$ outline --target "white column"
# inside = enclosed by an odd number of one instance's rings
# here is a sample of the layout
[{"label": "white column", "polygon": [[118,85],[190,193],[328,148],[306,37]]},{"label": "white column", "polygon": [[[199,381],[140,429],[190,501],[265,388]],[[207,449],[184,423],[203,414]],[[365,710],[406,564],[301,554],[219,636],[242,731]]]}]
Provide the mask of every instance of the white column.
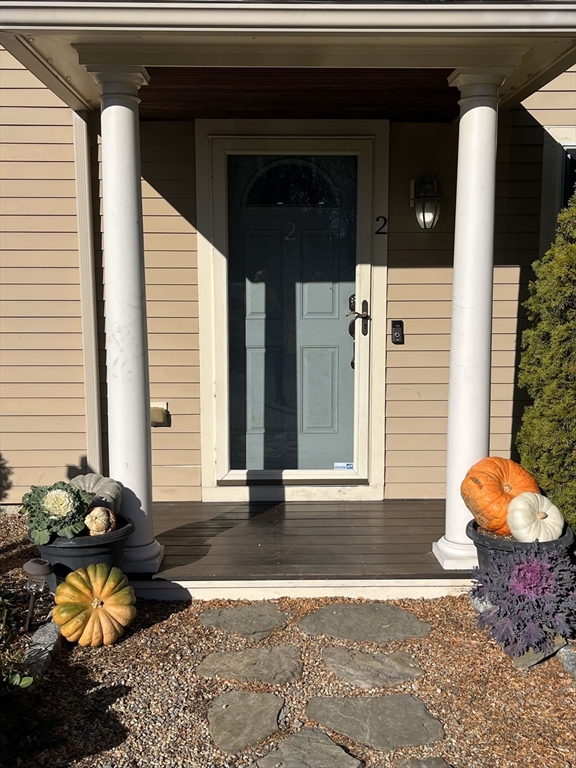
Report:
[{"label": "white column", "polygon": [[477,564],[475,548],[464,532],[471,516],[460,495],[460,486],[469,467],[489,454],[494,224],[498,105],[498,90],[507,72],[492,70],[456,70],[449,79],[449,84],[461,90],[457,181],[448,410],[447,447],[446,532],[433,546],[434,553],[445,570],[468,569]]},{"label": "white column", "polygon": [[162,546],[153,538],[150,406],[144,257],[142,215],[138,94],[139,88],[148,83],[148,75],[142,67],[90,67],[89,71],[100,86],[102,154],[105,275],[109,464],[110,476],[124,484],[122,513],[134,521],[136,530],[128,539],[123,566],[127,572],[157,572],[162,556]]}]

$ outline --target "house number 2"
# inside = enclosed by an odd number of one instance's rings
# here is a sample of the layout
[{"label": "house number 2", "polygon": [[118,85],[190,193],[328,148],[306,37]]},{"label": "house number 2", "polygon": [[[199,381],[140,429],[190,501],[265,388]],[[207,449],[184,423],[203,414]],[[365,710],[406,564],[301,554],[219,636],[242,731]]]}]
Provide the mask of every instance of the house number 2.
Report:
[{"label": "house number 2", "polygon": [[387,231],[386,233],[385,229],[388,219],[384,216],[379,216],[376,218],[376,222],[382,222],[378,229],[375,232],[375,234],[380,235],[387,235]]},{"label": "house number 2", "polygon": [[285,237],[285,240],[296,240],[296,237],[293,236],[296,229],[296,224],[290,221],[285,225],[291,227],[290,231],[288,233]]}]

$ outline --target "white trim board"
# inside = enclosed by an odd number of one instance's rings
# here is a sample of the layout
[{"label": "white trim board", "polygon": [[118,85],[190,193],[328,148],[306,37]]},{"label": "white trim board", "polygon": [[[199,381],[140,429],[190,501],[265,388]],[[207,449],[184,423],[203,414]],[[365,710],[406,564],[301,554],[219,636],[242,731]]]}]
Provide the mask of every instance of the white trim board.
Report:
[{"label": "white trim board", "polygon": [[[387,216],[388,188],[388,121],[197,120],[195,125],[196,153],[200,361],[200,398],[203,501],[242,501],[258,497],[265,500],[288,500],[383,499],[384,450],[385,346],[376,342],[386,336],[387,237],[374,237],[378,216]],[[360,296],[370,300],[371,329],[365,341],[360,338],[356,347],[356,366],[355,419],[357,427],[354,459],[359,475],[344,486],[342,477],[314,477],[314,472],[286,471],[281,475],[285,485],[246,487],[245,481],[230,474],[228,459],[227,286],[226,184],[224,154],[229,151],[299,154],[318,152],[329,154],[343,152],[358,154],[362,158],[359,169],[359,225],[357,287]]]},{"label": "white trim board", "polygon": [[101,399],[99,377],[99,358],[96,289],[94,257],[92,197],[89,130],[87,124],[88,112],[73,112],[74,160],[76,186],[78,245],[81,304],[86,419],[87,464],[91,472],[102,473]]},{"label": "white trim board", "polygon": [[183,578],[170,580],[157,576],[151,581],[130,581],[137,596],[146,599],[166,600],[189,599],[205,601],[220,599],[235,600],[268,600],[282,597],[299,598],[335,597],[362,598],[376,600],[437,598],[468,593],[472,585],[471,579],[413,579],[327,580],[311,579],[283,580],[221,581],[196,581]]}]

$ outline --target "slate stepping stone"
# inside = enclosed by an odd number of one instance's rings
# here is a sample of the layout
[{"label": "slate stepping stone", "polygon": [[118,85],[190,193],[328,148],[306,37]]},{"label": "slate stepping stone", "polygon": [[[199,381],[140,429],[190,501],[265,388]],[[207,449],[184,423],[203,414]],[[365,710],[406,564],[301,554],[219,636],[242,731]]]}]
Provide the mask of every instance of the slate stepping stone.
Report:
[{"label": "slate stepping stone", "polygon": [[368,641],[382,644],[394,641],[427,636],[430,631],[430,625],[417,619],[414,615],[396,606],[379,603],[368,603],[364,604],[349,604],[327,605],[304,617],[299,623],[299,628],[307,634],[316,635],[325,635],[351,641]]},{"label": "slate stepping stone", "polygon": [[413,758],[402,760],[396,764],[396,768],[452,768],[449,764],[445,762],[443,758],[439,757],[430,757],[422,759]]},{"label": "slate stepping stone", "polygon": [[420,677],[423,673],[419,665],[408,653],[401,651],[389,654],[379,653],[366,653],[342,647],[330,647],[323,650],[323,658],[325,665],[341,679],[360,687],[371,688],[396,685],[410,679]]},{"label": "slate stepping stone", "polygon": [[265,638],[276,628],[283,628],[286,624],[287,614],[281,612],[276,604],[266,603],[255,603],[253,604],[206,611],[199,616],[200,623],[204,626],[217,628],[255,640],[261,640]]},{"label": "slate stepping stone", "polygon": [[280,711],[284,703],[282,699],[273,694],[257,693],[246,691],[233,691],[222,694],[215,699],[208,710],[208,717],[210,733],[217,747],[228,753],[237,753],[261,741],[279,730],[278,719]]},{"label": "slate stepping stone", "polygon": [[236,652],[215,652],[206,657],[195,670],[197,674],[204,677],[216,677],[243,682],[252,682],[257,681],[281,685],[299,678],[302,673],[303,666],[298,648],[291,646],[282,645],[273,647],[253,648]]},{"label": "slate stepping stone", "polygon": [[256,761],[257,768],[361,768],[361,762],[347,753],[330,739],[325,733],[313,728],[305,728],[299,732],[294,734],[284,740],[278,748],[265,757]]},{"label": "slate stepping stone", "polygon": [[407,695],[392,695],[376,698],[311,698],[308,704],[307,715],[313,720],[339,733],[364,744],[382,750],[387,750],[402,746],[416,746],[443,739],[443,727],[439,721],[431,717],[423,703],[414,697]]}]

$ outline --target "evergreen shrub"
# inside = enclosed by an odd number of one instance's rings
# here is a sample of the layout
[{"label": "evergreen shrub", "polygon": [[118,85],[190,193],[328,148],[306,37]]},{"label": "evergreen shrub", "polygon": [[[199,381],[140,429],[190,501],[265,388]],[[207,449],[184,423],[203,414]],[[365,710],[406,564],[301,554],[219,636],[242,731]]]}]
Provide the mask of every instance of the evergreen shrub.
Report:
[{"label": "evergreen shrub", "polygon": [[537,279],[529,284],[529,299],[524,304],[528,311],[530,326],[523,334],[520,366],[519,385],[527,390],[533,402],[524,412],[517,440],[522,465],[534,475],[541,488],[560,510],[571,527],[576,530],[576,193],[559,215],[555,242],[544,256],[532,265]]}]

